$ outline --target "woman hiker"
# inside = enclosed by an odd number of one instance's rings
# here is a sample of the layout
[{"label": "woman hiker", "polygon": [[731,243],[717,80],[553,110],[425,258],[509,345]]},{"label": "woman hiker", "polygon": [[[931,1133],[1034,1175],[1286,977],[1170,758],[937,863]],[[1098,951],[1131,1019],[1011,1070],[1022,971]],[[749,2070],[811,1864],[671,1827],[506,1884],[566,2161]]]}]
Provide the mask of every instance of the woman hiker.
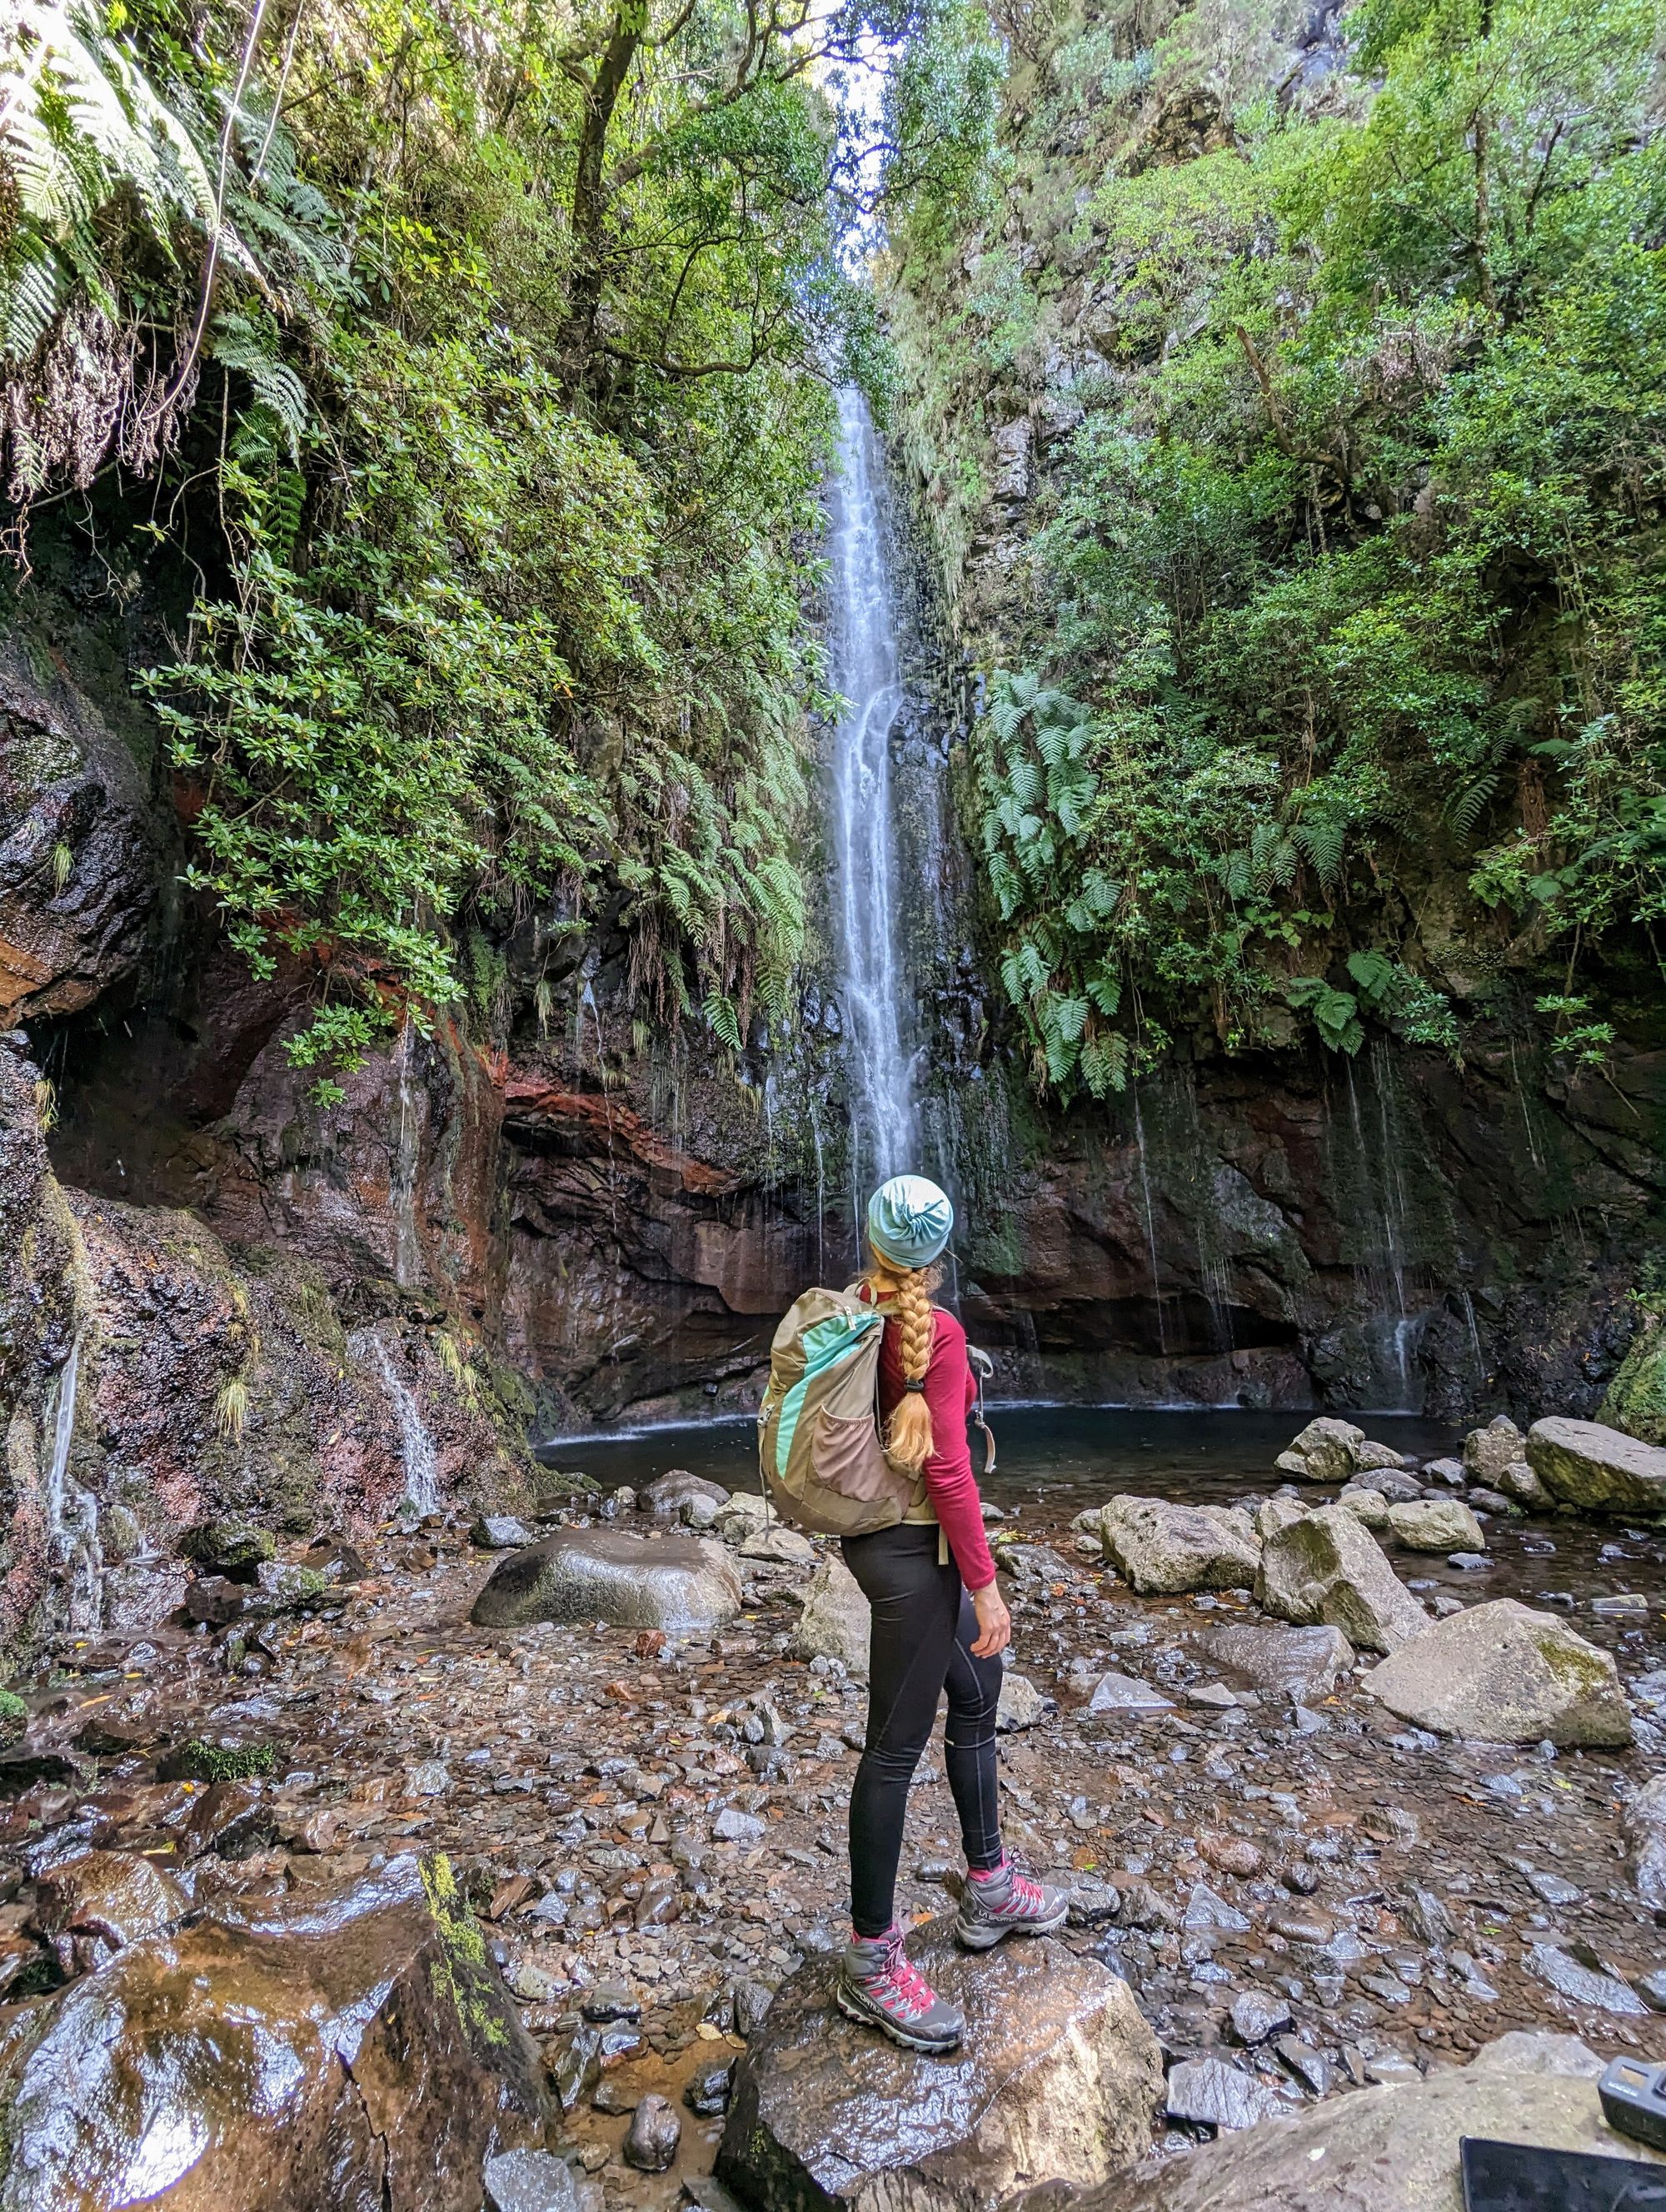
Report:
[{"label": "woman hiker", "polygon": [[1012,1621],[997,1585],[967,1441],[967,1418],[976,1395],[962,1323],[931,1302],[955,1216],[948,1196],[927,1179],[903,1174],[874,1193],[866,1212],[872,1263],[860,1292],[885,1310],[878,1394],[887,1449],[894,1462],[923,1477],[927,1500],[897,1525],[842,1540],[842,1554],[873,1611],[866,1740],[853,1788],[849,1817],[853,1938],[843,1956],[837,1994],[841,2009],[909,2047],[933,2052],[952,2049],[965,2033],[963,2013],[937,1995],[908,1960],[895,1916],[895,1889],[910,1782],[931,1734],[940,1692],[948,1692],[944,1756],[969,1868],[955,1929],[961,1944],[982,1950],[1009,1935],[1052,1932],[1067,1918],[1066,1894],[1028,1878],[1004,1851],[1000,1832],[995,1744],[996,1711]]}]

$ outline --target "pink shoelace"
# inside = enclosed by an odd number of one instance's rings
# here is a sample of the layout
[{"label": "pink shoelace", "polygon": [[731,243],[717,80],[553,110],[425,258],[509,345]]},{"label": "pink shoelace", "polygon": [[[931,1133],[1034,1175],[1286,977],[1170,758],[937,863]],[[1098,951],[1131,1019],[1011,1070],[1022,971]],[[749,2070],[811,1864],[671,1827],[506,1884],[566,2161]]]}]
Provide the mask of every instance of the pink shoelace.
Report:
[{"label": "pink shoelace", "polygon": [[909,2018],[915,2018],[929,2010],[935,1995],[905,1954],[903,1933],[900,1928],[893,1927],[887,1937],[885,1971],[868,1984],[870,1992],[883,2004],[893,2007]]},{"label": "pink shoelace", "polygon": [[1043,1909],[1044,1899],[1041,1886],[1030,1877],[1009,1857],[1004,1857],[1000,1866],[985,1872],[972,1872],[972,1880],[980,1886],[998,1882],[1004,1875],[1010,1873],[1012,1893],[1009,1911],[1014,1908],[1025,1917],[1039,1917]]}]

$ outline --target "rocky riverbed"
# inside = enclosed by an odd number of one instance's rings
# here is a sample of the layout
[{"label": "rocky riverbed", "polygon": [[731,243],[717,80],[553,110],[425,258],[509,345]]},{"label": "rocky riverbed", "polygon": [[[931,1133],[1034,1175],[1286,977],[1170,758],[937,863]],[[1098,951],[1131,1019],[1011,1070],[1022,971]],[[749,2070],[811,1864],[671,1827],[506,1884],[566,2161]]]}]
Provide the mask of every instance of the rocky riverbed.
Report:
[{"label": "rocky riverbed", "polygon": [[[773,1992],[844,1940],[843,1808],[863,1723],[859,1620],[823,1546],[763,1525],[757,1504],[686,1476],[648,1491],[562,1500],[530,1525],[445,1519],[282,1553],[257,1531],[204,1529],[184,1612],[141,1638],[69,1642],[8,1711],[0,1770],[0,2056],[15,2086],[31,2051],[50,2049],[76,1992],[218,1927],[295,1944],[344,1894],[410,1914],[414,1865],[447,1867],[482,1977],[498,1968],[552,2101],[487,2147],[568,2150],[572,2177],[611,2206],[669,2206],[684,2186],[709,2199],[734,2059],[767,2041]],[[1148,2137],[1153,2156],[1302,2106],[1459,2065],[1509,2029],[1573,2029],[1600,2051],[1650,2051],[1666,2037],[1666,1941],[1655,1918],[1662,1854],[1644,1787],[1660,1766],[1666,1662],[1655,1528],[1518,1508],[1495,1484],[1528,1459],[1497,1430],[1436,1462],[1277,1468],[1217,1515],[1218,1558],[1186,1588],[1152,1589],[1151,1535],[1044,1502],[992,1510],[1015,1627],[1001,1779],[1011,1844],[1075,1893],[1063,1949],[1128,1984],[1168,2069]],[[1578,1680],[1547,1677],[1556,1711],[1530,1739],[1505,1744],[1408,1722],[1371,1689],[1377,1655],[1280,1593],[1273,1547],[1345,1521],[1424,1625],[1383,1670],[1511,1599],[1591,1656]],[[902,1909],[922,1923],[949,1906],[958,1862],[952,1810],[935,1753],[913,1795]],[[576,1567],[600,1537],[648,1561],[629,1626],[598,1626]],[[1432,1554],[1404,1506],[1472,1515],[1481,1549]],[[666,1545],[692,1559],[666,1627],[644,1626]],[[1616,1589],[1566,1589],[1567,1564],[1606,1552]],[[29,2194],[25,2156],[0,2197],[10,2209],[104,2200]],[[291,2041],[318,2009],[296,1998]]]}]

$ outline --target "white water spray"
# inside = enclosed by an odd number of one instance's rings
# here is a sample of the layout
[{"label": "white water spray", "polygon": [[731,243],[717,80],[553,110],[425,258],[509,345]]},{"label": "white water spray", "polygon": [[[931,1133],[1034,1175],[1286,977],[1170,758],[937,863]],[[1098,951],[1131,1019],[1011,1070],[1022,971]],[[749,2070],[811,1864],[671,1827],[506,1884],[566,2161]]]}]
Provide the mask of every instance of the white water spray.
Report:
[{"label": "white water spray", "polygon": [[50,1430],[50,1449],[44,1491],[49,1558],[55,1565],[68,1571],[68,1625],[78,1631],[95,1631],[101,1626],[103,1561],[98,1498],[70,1479],[69,1467],[76,1422],[84,1335],[78,1330],[64,1364],[55,1377]]},{"label": "white water spray", "polygon": [[858,1214],[872,1184],[915,1164],[918,1119],[901,998],[906,984],[892,811],[890,738],[903,699],[901,661],[884,526],[882,461],[866,404],[854,390],[839,394],[839,471],[830,485],[832,680],[848,703],[835,732],[832,768],[836,921],[846,1058],[850,1085],[852,1196]]},{"label": "white water spray", "polygon": [[398,1431],[405,1485],[400,1509],[420,1521],[439,1510],[437,1458],[433,1440],[423,1421],[416,1396],[398,1370],[386,1343],[371,1330],[357,1333],[350,1346],[362,1358],[367,1352],[378,1373]]}]

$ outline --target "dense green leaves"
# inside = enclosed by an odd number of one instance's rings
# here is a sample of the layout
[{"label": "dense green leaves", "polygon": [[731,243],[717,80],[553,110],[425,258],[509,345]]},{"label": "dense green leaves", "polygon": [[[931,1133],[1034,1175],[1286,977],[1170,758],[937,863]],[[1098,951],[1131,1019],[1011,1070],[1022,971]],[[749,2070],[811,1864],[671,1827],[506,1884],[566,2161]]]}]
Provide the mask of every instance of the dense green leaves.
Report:
[{"label": "dense green leaves", "polygon": [[[1178,1022],[1207,1018],[1228,1045],[1286,1034],[1292,1009],[1334,1050],[1357,1051],[1370,1023],[1456,1051],[1456,1023],[1417,942],[1417,908],[1437,875],[1473,879],[1474,932],[1507,915],[1517,963],[1654,945],[1666,909],[1666,167],[1650,104],[1655,21],[1636,0],[1371,0],[1353,15],[1354,78],[1328,88],[1310,116],[1268,97],[1288,65],[1248,13],[1232,36],[1205,7],[1183,11],[1143,61],[1137,13],[1094,9],[1015,93],[1010,129],[1037,159],[1026,221],[1067,199],[1055,158],[1089,58],[1122,102],[1073,180],[1097,251],[1066,345],[1089,323],[1105,372],[1077,372],[1081,422],[1055,460],[1025,546],[1034,616],[1012,626],[973,750],[989,884],[1009,945],[1002,970],[1049,1085],[1101,1087],[1100,1036],[1117,1036],[1126,1070]],[[941,453],[944,416],[970,414],[994,363],[962,337],[1010,240],[977,230],[981,211],[956,234],[964,283],[904,242],[915,451],[946,513],[939,537],[952,561],[960,489]],[[1085,252],[1064,211],[1051,243],[1025,256],[1035,349],[1012,373],[1037,380],[1049,331],[1049,262]],[[1157,155],[1169,112],[1210,115],[1215,144],[1188,159]],[[1017,397],[982,398],[987,422]]]}]

